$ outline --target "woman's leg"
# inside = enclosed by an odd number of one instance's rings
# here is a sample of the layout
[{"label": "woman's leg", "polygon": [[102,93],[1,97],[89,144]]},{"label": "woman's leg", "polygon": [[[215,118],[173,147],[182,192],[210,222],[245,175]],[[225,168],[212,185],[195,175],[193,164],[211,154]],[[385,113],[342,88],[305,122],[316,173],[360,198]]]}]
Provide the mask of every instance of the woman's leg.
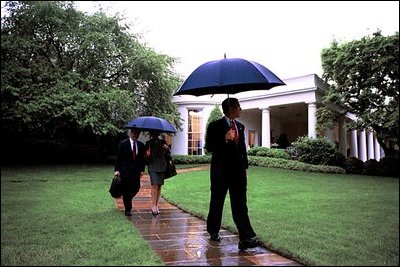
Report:
[{"label": "woman's leg", "polygon": [[157,212],[158,198],[157,200],[158,196],[158,185],[152,185],[151,188],[151,199],[152,205],[151,209],[153,214]]},{"label": "woman's leg", "polygon": [[157,193],[157,197],[156,204],[157,210],[156,208],[157,212],[158,214],[159,212],[158,205],[161,193],[161,187],[163,186],[159,185],[158,184]]}]

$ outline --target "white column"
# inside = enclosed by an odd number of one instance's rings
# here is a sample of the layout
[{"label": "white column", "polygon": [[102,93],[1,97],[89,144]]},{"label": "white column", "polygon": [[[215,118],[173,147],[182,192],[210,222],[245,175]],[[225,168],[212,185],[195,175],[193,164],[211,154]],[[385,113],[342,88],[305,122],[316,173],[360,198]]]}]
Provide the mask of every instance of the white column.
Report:
[{"label": "white column", "polygon": [[267,108],[262,109],[262,147],[266,147],[269,148],[271,147],[270,130],[270,112],[269,107]]},{"label": "white column", "polygon": [[358,158],[358,141],[357,130],[353,130],[351,133],[351,156]]},{"label": "white column", "polygon": [[313,138],[317,137],[316,136],[316,126],[317,122],[316,111],[317,110],[316,103],[308,103],[308,137]]},{"label": "white column", "polygon": [[339,146],[338,151],[342,154],[346,156],[347,156],[346,145],[346,133],[345,122],[343,118],[340,118],[339,121],[338,125],[339,137]]},{"label": "white column", "polygon": [[381,150],[380,145],[377,139],[376,135],[374,135],[374,146],[375,158],[378,162],[379,161],[381,157],[380,150]]},{"label": "white column", "polygon": [[370,159],[374,159],[374,152],[373,137],[373,133],[370,128],[366,130],[367,134],[367,158]]},{"label": "white column", "polygon": [[[174,137],[173,136],[171,147],[171,153],[176,154],[183,155],[187,155],[188,153],[188,137],[187,133],[188,129],[188,111],[186,107],[182,106],[177,109],[178,110],[180,114],[180,118],[183,118],[182,125],[182,131],[178,131]],[[139,140],[144,141],[146,141],[147,137],[142,133],[139,138]]]},{"label": "white column", "polygon": [[360,132],[359,147],[359,159],[360,159],[365,162],[367,159],[366,142],[366,134],[365,130],[363,130]]}]

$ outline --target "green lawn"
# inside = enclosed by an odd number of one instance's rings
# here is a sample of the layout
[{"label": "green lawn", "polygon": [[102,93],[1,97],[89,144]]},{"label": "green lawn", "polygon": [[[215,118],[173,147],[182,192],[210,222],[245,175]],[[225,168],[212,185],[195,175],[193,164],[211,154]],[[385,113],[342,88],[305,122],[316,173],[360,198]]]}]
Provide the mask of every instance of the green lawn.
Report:
[{"label": "green lawn", "polygon": [[108,265],[121,266],[146,266],[163,265],[159,256],[153,252],[151,248],[129,221],[116,210],[114,200],[110,197],[108,190],[113,173],[113,166],[90,166],[67,165],[63,166],[51,166],[12,168],[2,167],[1,182],[1,266],[17,265],[46,266],[50,265],[63,266],[71,265],[102,266]]},{"label": "green lawn", "polygon": [[[249,169],[248,190],[248,203],[251,221],[260,239],[271,249],[283,255],[308,265],[373,265],[398,266],[399,260],[399,178],[374,177],[351,175],[330,175],[254,167]],[[160,258],[141,237],[138,231],[115,208],[113,199],[109,196],[108,189],[113,173],[113,166],[75,165],[57,166],[17,167],[2,167],[1,184],[1,265],[116,265],[147,266],[163,265]],[[203,217],[207,216],[209,196],[209,174],[207,170],[191,173],[182,173],[168,180],[163,188],[164,197],[183,208]],[[227,197],[224,213],[224,225],[235,232]]]},{"label": "green lawn", "polygon": [[[257,167],[250,167],[248,174],[248,203],[250,218],[254,228],[260,239],[272,250],[307,265],[362,265],[367,266],[372,265],[399,266],[399,178],[375,177],[356,175],[336,175],[312,173]],[[209,201],[209,171],[203,171],[195,173],[182,173],[168,181],[163,190],[163,196],[171,202],[201,217],[206,218]],[[232,220],[229,200],[227,196],[225,206],[223,220],[223,225],[232,231],[237,232]]]}]

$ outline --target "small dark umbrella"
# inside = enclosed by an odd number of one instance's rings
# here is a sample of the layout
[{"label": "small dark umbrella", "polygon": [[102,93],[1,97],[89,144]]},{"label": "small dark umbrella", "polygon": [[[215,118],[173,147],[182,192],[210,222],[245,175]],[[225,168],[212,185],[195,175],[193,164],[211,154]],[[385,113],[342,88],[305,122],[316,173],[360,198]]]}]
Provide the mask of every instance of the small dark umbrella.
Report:
[{"label": "small dark umbrella", "polygon": [[153,116],[143,116],[134,119],[128,123],[125,127],[126,128],[132,128],[139,129],[143,131],[151,131],[153,130],[165,133],[176,133],[177,131],[175,127],[165,119]]},{"label": "small dark umbrella", "polygon": [[203,64],[193,71],[174,94],[175,95],[191,95],[198,96],[210,94],[233,94],[246,91],[255,90],[267,90],[273,87],[286,84],[268,69],[259,63],[239,58],[225,59],[211,61]]}]

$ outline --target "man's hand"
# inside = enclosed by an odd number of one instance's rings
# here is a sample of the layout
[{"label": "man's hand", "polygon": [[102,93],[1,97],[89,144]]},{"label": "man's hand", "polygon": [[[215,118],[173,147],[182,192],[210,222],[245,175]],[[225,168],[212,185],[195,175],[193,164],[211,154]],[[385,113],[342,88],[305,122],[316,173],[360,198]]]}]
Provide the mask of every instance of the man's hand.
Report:
[{"label": "man's hand", "polygon": [[229,129],[225,135],[225,140],[227,141],[232,140],[230,141],[234,140],[235,136],[235,130],[231,128],[230,131]]}]

